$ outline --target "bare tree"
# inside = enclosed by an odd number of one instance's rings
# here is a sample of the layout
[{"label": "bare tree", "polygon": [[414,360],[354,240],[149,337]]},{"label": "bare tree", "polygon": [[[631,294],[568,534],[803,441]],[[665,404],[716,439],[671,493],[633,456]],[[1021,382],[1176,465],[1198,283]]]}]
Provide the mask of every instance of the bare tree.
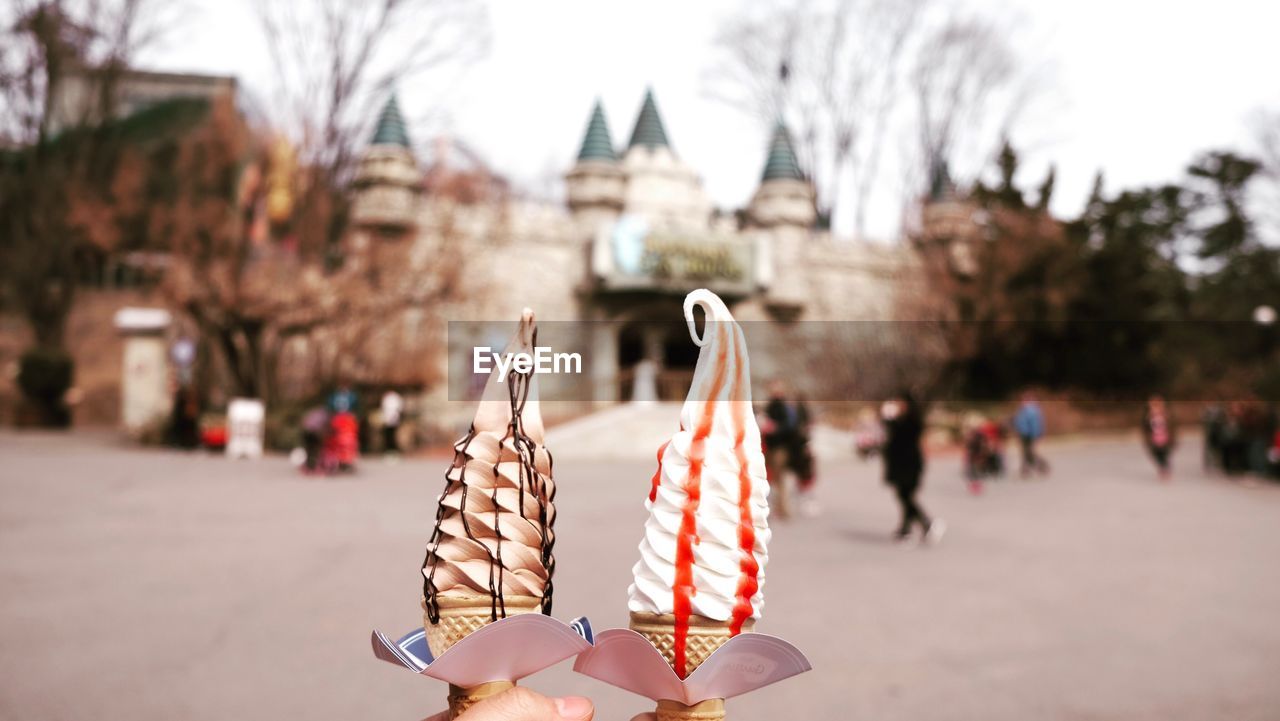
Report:
[{"label": "bare tree", "polygon": [[[957,146],[968,140],[964,135],[983,130],[991,99],[1006,88],[1015,73],[1015,58],[1003,35],[1003,29],[994,22],[980,18],[955,17],[936,29],[923,43],[911,75],[912,88],[916,103],[920,153],[916,169],[954,166]],[[1009,130],[1002,122],[998,139]]]},{"label": "bare tree", "polygon": [[[801,159],[817,190],[820,207],[827,216],[851,211],[854,230],[861,235],[865,228],[867,199],[874,181],[885,136],[899,102],[913,42],[922,29],[929,0],[831,0],[824,2],[794,0],[782,5],[755,5],[728,19],[717,38],[718,61],[707,76],[711,94],[770,123],[785,118],[798,142]],[[852,198],[846,194],[846,183],[852,184]]]},{"label": "bare tree", "polygon": [[[415,374],[395,366],[397,348],[405,358],[421,359],[421,348],[407,349],[405,316],[412,316],[418,328],[432,320],[431,310],[456,296],[462,266],[457,233],[448,218],[436,213],[417,234],[393,239],[378,236],[361,251],[349,246],[350,182],[374,114],[397,84],[464,64],[485,48],[488,24],[481,5],[467,0],[312,0],[254,3],[277,74],[270,121],[290,139],[265,140],[266,133],[248,131],[225,109],[200,138],[193,137],[176,164],[177,203],[165,213],[174,256],[163,288],[172,303],[192,319],[225,372],[231,393],[277,402],[289,389],[306,391],[342,376],[386,380],[389,373],[403,380]],[[241,169],[234,193],[209,183],[209,171],[229,161]],[[423,244],[429,246],[429,264],[413,260]],[[305,383],[296,382],[299,368],[307,369]],[[207,214],[199,211],[205,202],[214,203]]]},{"label": "bare tree", "polygon": [[181,139],[172,153],[157,155],[153,173],[165,175],[167,201],[148,207],[148,226],[168,239],[172,260],[162,288],[171,304],[191,318],[225,374],[231,394],[262,398],[272,404],[281,397],[282,357],[297,340],[308,348],[316,364],[337,357],[346,365],[325,364],[329,377],[312,379],[321,383],[363,367],[378,375],[375,347],[396,347],[397,320],[409,309],[427,309],[455,296],[462,267],[456,235],[445,219],[424,231],[430,236],[430,265],[412,259],[413,242],[406,238],[377,245],[377,257],[328,271],[319,257],[300,255],[279,238],[293,235],[286,221],[270,219],[271,193],[298,187],[302,181],[278,143],[264,142],[246,126],[226,98],[211,109],[208,123]]},{"label": "bare tree", "polygon": [[1254,131],[1256,156],[1261,163],[1260,178],[1263,182],[1255,184],[1257,188],[1255,202],[1260,229],[1264,235],[1264,239],[1274,243],[1280,243],[1280,110],[1268,111],[1257,111],[1252,120]]},{"label": "bare tree", "polygon": [[873,196],[895,183],[887,182],[885,149],[901,151],[906,164],[908,194],[918,199],[931,165],[948,163],[960,148],[979,143],[987,152],[973,168],[980,168],[1004,136],[1034,87],[1020,66],[1008,39],[1011,23],[963,13],[939,0],[791,0],[781,5],[751,5],[728,20],[717,39],[718,60],[707,76],[710,94],[771,124],[781,118],[789,122],[824,211],[845,218],[842,225],[864,235]]},{"label": "bare tree", "polygon": [[276,74],[272,120],[296,138],[301,163],[311,169],[311,180],[298,198],[296,224],[304,253],[333,252],[343,235],[348,218],[346,188],[358,149],[373,118],[372,113],[397,86],[412,80],[416,84],[464,67],[488,49],[488,18],[483,6],[476,0],[304,0],[300,2],[253,2],[266,39]]},{"label": "bare tree", "polygon": [[79,261],[87,244],[108,242],[114,205],[111,183],[116,163],[128,141],[116,125],[120,85],[132,58],[164,28],[156,3],[139,0],[12,0],[0,14],[0,171],[0,270],[8,301],[24,314],[40,347],[60,349],[81,269]]}]

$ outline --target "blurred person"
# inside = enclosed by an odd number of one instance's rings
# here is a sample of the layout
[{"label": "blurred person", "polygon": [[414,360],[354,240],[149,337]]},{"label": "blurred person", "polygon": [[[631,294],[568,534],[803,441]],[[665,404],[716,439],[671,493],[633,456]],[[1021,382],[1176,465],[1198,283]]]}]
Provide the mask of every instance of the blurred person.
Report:
[{"label": "blurred person", "polygon": [[786,400],[786,384],[778,378],[769,382],[767,390],[769,398],[764,410],[764,424],[761,428],[766,460],[766,468],[770,486],[770,503],[772,512],[780,519],[790,518],[790,507],[785,475],[794,467],[796,462],[793,458],[797,444],[797,440],[803,420],[795,403]]},{"label": "blurred person", "polygon": [[982,426],[985,420],[981,415],[974,413],[966,416],[962,424],[965,456],[964,462],[965,476],[970,492],[975,495],[980,495],[983,489],[982,481],[984,474],[984,454],[987,440],[982,432]]},{"label": "blurred person", "polygon": [[330,426],[328,410],[322,405],[315,405],[304,413],[302,420],[303,447],[305,455],[303,466],[305,472],[314,472],[322,468],[322,452]]},{"label": "blurred person", "polygon": [[[515,687],[498,695],[482,700],[454,718],[447,709],[422,721],[507,721],[591,721],[594,717],[594,706],[589,699],[581,697],[550,698],[524,687]],[[636,719],[655,718],[654,714],[642,714]]]},{"label": "blurred person", "polygon": [[1223,434],[1226,421],[1226,413],[1222,405],[1217,403],[1212,403],[1205,408],[1201,417],[1203,436],[1202,465],[1205,471],[1222,470],[1224,466],[1223,461]]},{"label": "blurred person", "polygon": [[797,510],[801,516],[814,517],[820,514],[821,509],[815,497],[816,475],[816,463],[810,444],[812,433],[812,416],[804,399],[800,397],[794,403],[797,427],[788,456],[788,467],[795,476],[797,485]]},{"label": "blurred person", "polygon": [[945,522],[931,519],[914,498],[921,484],[925,464],[922,444],[924,425],[922,412],[909,392],[904,391],[882,405],[881,416],[885,427],[886,441],[883,452],[886,483],[894,488],[902,511],[902,521],[894,536],[899,542],[909,540],[914,525],[919,525],[923,540],[933,542],[940,540],[945,531]]},{"label": "blurred person", "polygon": [[859,412],[854,431],[854,439],[855,453],[859,459],[865,460],[881,452],[884,442],[884,434],[883,427],[874,410],[869,408],[864,408]]},{"label": "blurred person", "polygon": [[1223,471],[1230,477],[1244,472],[1247,467],[1247,460],[1248,440],[1246,434],[1246,406],[1242,401],[1236,400],[1228,404],[1225,415],[1221,436],[1221,454]]},{"label": "blurred person", "polygon": [[388,389],[382,396],[380,406],[381,413],[384,453],[389,458],[393,459],[399,455],[398,440],[398,432],[400,427],[404,405],[403,397],[393,389]]},{"label": "blurred person", "polygon": [[1002,478],[1005,472],[1004,453],[1006,430],[1002,424],[991,418],[987,418],[982,424],[980,430],[987,445],[988,454],[987,461],[987,476],[994,478]]},{"label": "blurred person", "polygon": [[1247,462],[1248,470],[1256,475],[1265,477],[1268,472],[1267,454],[1276,428],[1276,419],[1272,408],[1260,401],[1255,401],[1246,405],[1244,430],[1247,441]]},{"label": "blurred person", "polygon": [[1280,479],[1280,430],[1276,430],[1273,436],[1270,447],[1267,455],[1269,467],[1269,475],[1273,478]]},{"label": "blurred person", "polygon": [[329,398],[329,409],[333,414],[344,413],[355,413],[357,409],[357,397],[350,384],[344,381],[332,393]]},{"label": "blurred person", "polygon": [[192,386],[185,384],[179,384],[175,390],[170,423],[170,432],[172,443],[179,448],[193,449],[200,445],[199,431],[199,418],[201,412],[198,395]]},{"label": "blurred person", "polygon": [[1168,481],[1171,476],[1170,465],[1171,455],[1176,445],[1175,426],[1164,398],[1154,394],[1148,401],[1142,421],[1142,426],[1144,443],[1155,462],[1160,480]]},{"label": "blurred person", "polygon": [[1003,473],[1003,430],[998,423],[977,413],[970,413],[964,420],[965,475],[971,494],[980,495],[983,489],[983,480],[987,478],[999,478]]},{"label": "blurred person", "polygon": [[326,471],[354,471],[359,453],[359,421],[352,411],[340,411],[332,414],[329,420],[329,432],[326,438],[324,453],[326,457]]},{"label": "blurred person", "polygon": [[1036,445],[1043,436],[1045,431],[1044,417],[1040,406],[1031,392],[1023,393],[1021,402],[1012,422],[1013,427],[1019,438],[1022,451],[1022,458],[1020,471],[1022,478],[1028,478],[1035,472],[1045,475],[1049,472],[1049,465],[1037,452]]}]

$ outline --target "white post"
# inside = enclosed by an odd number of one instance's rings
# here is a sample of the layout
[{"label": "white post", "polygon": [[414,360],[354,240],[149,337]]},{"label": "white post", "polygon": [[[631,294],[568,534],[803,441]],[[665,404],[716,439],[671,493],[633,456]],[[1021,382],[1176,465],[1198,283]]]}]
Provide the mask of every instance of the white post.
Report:
[{"label": "white post", "polygon": [[153,308],[123,308],[116,313],[113,324],[124,337],[123,363],[121,385],[121,422],[130,435],[140,436],[166,418],[171,409],[170,389],[171,383],[165,334],[171,322],[169,311]]},{"label": "white post", "polygon": [[263,455],[265,424],[265,407],[261,400],[246,398],[235,398],[229,402],[227,414],[228,435],[226,449],[226,453],[229,458],[244,458],[257,459]]}]

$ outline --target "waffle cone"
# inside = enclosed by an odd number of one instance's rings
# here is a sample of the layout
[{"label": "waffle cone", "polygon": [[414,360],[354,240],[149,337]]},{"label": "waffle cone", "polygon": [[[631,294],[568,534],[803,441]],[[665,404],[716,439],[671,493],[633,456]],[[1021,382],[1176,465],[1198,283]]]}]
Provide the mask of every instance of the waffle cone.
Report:
[{"label": "waffle cone", "polygon": [[515,683],[510,681],[494,681],[471,687],[463,687],[450,684],[448,700],[450,714],[449,719],[456,719],[477,703],[486,699],[500,694],[515,687]]},{"label": "waffle cone", "polygon": [[[731,636],[730,623],[692,614],[690,618],[685,652],[686,662],[685,676],[689,675],[716,650],[725,644]],[[663,656],[675,670],[674,648],[675,644],[675,619],[674,615],[631,612],[630,628],[645,637]],[[743,632],[751,632],[754,627],[754,620],[748,620],[743,626]]]},{"label": "waffle cone", "polygon": [[[423,601],[424,613],[423,622],[429,647],[434,657],[438,657],[467,635],[492,622],[492,601],[489,596],[459,597],[443,596],[437,599],[439,611],[439,622],[432,623],[426,611],[426,601]],[[528,596],[509,596],[504,596],[505,617],[528,613],[541,612],[542,599]],[[499,612],[501,618],[502,609],[500,605]]]},{"label": "waffle cone", "polygon": [[657,705],[656,712],[656,721],[722,721],[725,717],[724,699],[709,699],[690,706],[671,700],[660,700]]}]

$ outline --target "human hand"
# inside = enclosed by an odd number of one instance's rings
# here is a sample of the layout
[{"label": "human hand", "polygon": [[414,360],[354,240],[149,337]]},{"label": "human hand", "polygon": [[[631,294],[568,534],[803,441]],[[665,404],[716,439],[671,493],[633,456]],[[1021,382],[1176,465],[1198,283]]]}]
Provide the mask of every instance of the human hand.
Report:
[{"label": "human hand", "polygon": [[[594,709],[591,700],[581,697],[549,698],[523,687],[516,687],[478,703],[453,721],[593,721]],[[450,721],[449,711],[445,711],[428,718],[423,721]]]}]

